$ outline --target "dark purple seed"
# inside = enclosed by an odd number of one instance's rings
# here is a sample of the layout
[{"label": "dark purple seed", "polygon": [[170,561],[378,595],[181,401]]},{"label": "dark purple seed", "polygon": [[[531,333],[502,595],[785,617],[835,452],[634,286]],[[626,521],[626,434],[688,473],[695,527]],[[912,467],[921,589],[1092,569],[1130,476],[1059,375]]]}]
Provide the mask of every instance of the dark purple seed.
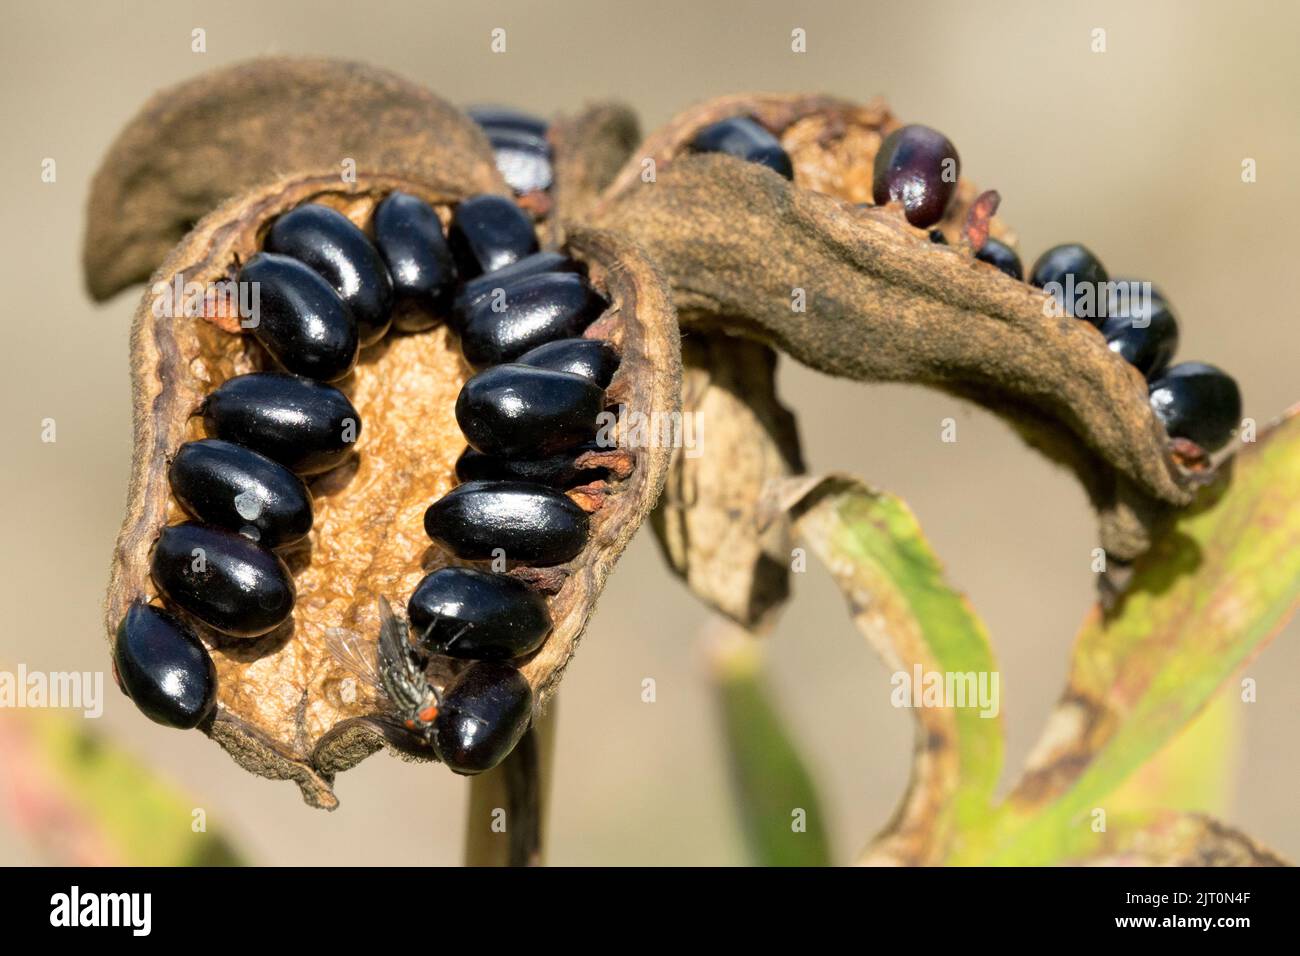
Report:
[{"label": "dark purple seed", "polygon": [[480,372],[469,379],[458,397],[455,411],[457,420],[470,445],[485,454],[513,458],[538,458],[588,442],[595,437],[605,400],[604,389],[580,375],[506,363]]},{"label": "dark purple seed", "polygon": [[174,728],[189,729],[203,722],[216,706],[217,674],[208,651],[186,624],[162,609],[136,601],[131,604],[117,629],[114,647],[114,663],[120,686],[141,712],[155,722]]},{"label": "dark purple seed", "polygon": [[492,147],[497,167],[506,183],[517,194],[549,189],[554,181],[550,146],[545,137],[513,129],[487,129],[489,142]]},{"label": "dark purple seed", "polygon": [[357,324],[360,344],[369,345],[381,339],[389,328],[393,301],[393,289],[385,262],[368,237],[347,216],[327,206],[313,203],[301,206],[278,218],[270,230],[265,243],[266,250],[300,260],[325,278],[350,309]]},{"label": "dark purple seed", "polygon": [[201,408],[208,433],[214,437],[248,447],[284,465],[298,474],[316,474],[336,467],[348,458],[361,431],[361,419],[348,398],[334,387],[284,373],[262,372],[232,377],[208,395]]},{"label": "dark purple seed", "polygon": [[484,273],[491,273],[537,251],[537,242],[533,223],[527,214],[508,198],[487,194],[465,200],[456,207],[448,236],[449,243],[461,279],[469,279]]},{"label": "dark purple seed", "polygon": [[620,363],[618,352],[606,341],[593,338],[570,338],[547,343],[529,350],[517,359],[518,364],[581,375],[603,388],[608,386]]},{"label": "dark purple seed", "polygon": [[788,154],[774,135],[749,117],[732,117],[707,126],[699,131],[691,142],[691,149],[697,152],[726,154],[770,168],[788,180],[793,179],[793,167]]},{"label": "dark purple seed", "polygon": [[155,545],[151,561],[151,576],[166,600],[216,630],[235,637],[256,637],[271,631],[290,617],[295,599],[295,585],[286,564],[273,553],[237,533],[189,522],[163,528]]},{"label": "dark purple seed", "polygon": [[607,474],[606,468],[580,468],[575,464],[577,457],[588,450],[599,450],[594,446],[582,446],[554,455],[537,459],[504,458],[485,454],[471,447],[467,448],[456,462],[456,473],[459,481],[510,480],[533,482],[555,488],[567,488],[599,480]]},{"label": "dark purple seed", "polygon": [[461,349],[467,361],[477,369],[514,360],[531,349],[554,340],[578,335],[605,310],[607,303],[580,275],[568,273],[556,274],[551,273],[533,276],[511,284],[498,296],[494,294],[480,300],[470,310],[461,334]]},{"label": "dark purple seed", "polygon": [[580,263],[560,253],[552,251],[543,251],[523,258],[492,273],[481,275],[466,282],[456,296],[453,311],[456,324],[463,327],[470,308],[499,289],[505,291],[521,280],[545,273],[580,273],[584,270]]},{"label": "dark purple seed", "polygon": [[424,520],[426,532],[432,540],[445,546],[463,560],[487,560],[503,555],[507,560],[542,566],[559,564],[569,560],[581,552],[586,543],[589,525],[588,514],[562,492],[538,484],[509,481],[475,481],[460,485],[427,509]]},{"label": "dark purple seed", "polygon": [[489,105],[467,107],[466,114],[478,125],[488,131],[502,129],[518,131],[545,138],[549,126],[545,119],[508,107]]},{"label": "dark purple seed", "polygon": [[433,208],[418,197],[395,191],[381,202],[375,213],[374,226],[377,245],[390,273],[398,306],[393,317],[394,327],[403,332],[417,332],[430,328],[449,310],[457,279],[456,267],[439,218]]},{"label": "dark purple seed", "polygon": [[469,665],[445,689],[434,727],[433,742],[440,759],[454,772],[465,775],[475,774],[494,768],[512,751],[527,729],[531,719],[533,698],[529,683],[518,670],[508,664],[492,661],[478,661]]},{"label": "dark purple seed", "polygon": [[919,228],[928,228],[942,219],[955,191],[960,173],[960,161],[956,148],[943,134],[926,126],[913,124],[897,129],[886,138],[876,155],[873,170],[873,199],[878,206],[900,201],[909,223]]},{"label": "dark purple seed", "polygon": [[474,660],[509,660],[530,654],[542,644],[552,625],[546,602],[540,594],[513,577],[460,567],[446,567],[427,575],[412,593],[407,610],[412,631],[421,649],[427,654]]},{"label": "dark purple seed", "polygon": [[239,272],[238,281],[242,284],[256,283],[257,294],[253,335],[271,354],[281,366],[291,372],[321,381],[334,381],[347,375],[355,365],[359,346],[358,329],[350,310],[325,278],[297,259],[268,253],[253,255]]},{"label": "dark purple seed", "polygon": [[1172,366],[1150,385],[1150,401],[1152,409],[1162,422],[1170,436],[1189,439],[1207,451],[1216,451],[1226,444],[1241,421],[1242,401],[1236,381],[1215,366],[1197,362],[1186,362]]},{"label": "dark purple seed", "polygon": [[1118,280],[1112,283],[1107,315],[1100,328],[1111,349],[1137,368],[1148,379],[1158,377],[1173,358],[1179,342],[1179,329],[1175,316],[1162,294],[1148,283],[1137,280]]},{"label": "dark purple seed", "polygon": [[274,548],[300,541],[310,532],[313,520],[311,495],[304,482],[288,468],[248,448],[218,439],[206,439],[182,444],[169,467],[169,480],[174,497],[188,513],[203,523],[240,533],[266,547]]},{"label": "dark purple seed", "polygon": [[1004,273],[1018,281],[1023,281],[1023,266],[1017,253],[1008,245],[990,236],[974,257],[980,261],[985,262],[994,266]]},{"label": "dark purple seed", "polygon": [[1099,297],[1106,293],[1104,284],[1108,282],[1108,273],[1098,258],[1083,245],[1075,243],[1056,245],[1043,253],[1035,262],[1030,274],[1030,285],[1046,290],[1055,297],[1064,314],[1082,319],[1100,327],[1104,319]]}]

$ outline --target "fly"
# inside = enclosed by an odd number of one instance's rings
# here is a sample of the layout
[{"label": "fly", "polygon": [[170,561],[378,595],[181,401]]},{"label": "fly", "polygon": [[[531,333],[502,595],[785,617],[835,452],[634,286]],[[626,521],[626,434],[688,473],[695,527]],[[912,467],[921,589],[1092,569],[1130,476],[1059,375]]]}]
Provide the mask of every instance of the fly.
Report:
[{"label": "fly", "polygon": [[441,695],[426,676],[424,660],[411,641],[407,624],[396,616],[386,598],[381,595],[379,599],[380,623],[379,639],[374,647],[357,632],[344,628],[328,628],[324,633],[325,645],[337,662],[354,677],[383,696],[406,728],[418,734],[432,746],[434,726],[441,704]]}]

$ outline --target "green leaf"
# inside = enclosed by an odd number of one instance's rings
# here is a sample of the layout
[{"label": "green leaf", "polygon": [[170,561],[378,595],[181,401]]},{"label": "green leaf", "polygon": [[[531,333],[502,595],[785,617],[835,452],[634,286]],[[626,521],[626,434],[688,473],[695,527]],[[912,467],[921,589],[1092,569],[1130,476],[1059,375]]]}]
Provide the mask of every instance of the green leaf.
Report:
[{"label": "green leaf", "polygon": [[[780,506],[792,516],[796,531],[826,565],[848,601],[855,623],[894,673],[892,698],[900,707],[916,701],[909,690],[936,678],[964,695],[922,700],[927,706],[911,707],[917,730],[912,782],[893,820],[864,856],[864,863],[930,864],[941,861],[950,842],[987,821],[1001,768],[1004,745],[999,703],[1000,679],[985,629],[963,596],[952,589],[910,509],[898,498],[874,491],[852,478],[834,476],[783,482],[777,492]],[[980,704],[980,688],[988,694],[989,707]]]},{"label": "green leaf", "polygon": [[1202,490],[1195,505],[1181,514],[1135,567],[1133,578],[1115,610],[1107,616],[1095,610],[1078,635],[1068,687],[1025,774],[995,822],[979,839],[979,851],[955,854],[955,861],[1031,865],[1061,861],[1122,783],[1176,735],[1288,620],[1300,597],[1300,419],[1293,414],[1255,443],[1246,445],[1214,484]]},{"label": "green leaf", "polygon": [[194,831],[195,811],[200,806],[190,797],[86,725],[87,721],[56,711],[0,710],[0,745],[11,798],[6,808],[17,830],[37,846],[53,864],[78,865],[184,866],[189,865],[242,865],[239,853],[219,830]]},{"label": "green leaf", "polygon": [[766,866],[828,866],[831,861],[824,820],[814,783],[774,706],[761,675],[762,660],[758,642],[731,626],[720,624],[718,637],[711,644],[714,684],[722,713],[735,797],[753,862]]}]

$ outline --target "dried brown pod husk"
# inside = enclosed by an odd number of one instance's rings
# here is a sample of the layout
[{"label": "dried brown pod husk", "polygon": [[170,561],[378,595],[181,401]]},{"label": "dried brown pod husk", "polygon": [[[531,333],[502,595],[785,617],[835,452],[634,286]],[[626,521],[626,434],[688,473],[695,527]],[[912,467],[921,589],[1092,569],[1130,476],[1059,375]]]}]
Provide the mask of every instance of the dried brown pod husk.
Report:
[{"label": "dried brown pod husk", "polygon": [[[682,328],[719,329],[761,341],[822,372],[867,381],[901,381],[927,385],[976,402],[1006,419],[1028,443],[1075,473],[1100,516],[1100,543],[1116,558],[1131,559],[1148,547],[1151,533],[1174,507],[1190,502],[1193,477],[1173,458],[1165,431],[1148,406],[1146,384],[1139,373],[1108,349],[1100,333],[1086,322],[1049,315],[1047,295],[974,259],[964,226],[980,191],[963,179],[941,227],[953,245],[935,245],[894,207],[858,207],[870,199],[871,162],[881,141],[898,123],[880,102],[859,106],[825,97],[744,94],[715,100],[687,111],[645,140],[592,212],[597,224],[630,235],[646,248],[670,282]],[[690,154],[688,145],[700,127],[732,115],[750,115],[780,138],[796,167],[793,184],[764,168],[726,156]],[[988,232],[1007,241],[1012,234],[994,217]],[[644,158],[654,159],[655,181],[643,180]],[[791,307],[796,289],[806,298],[804,312]]]},{"label": "dried brown pod husk", "polygon": [[[454,418],[455,397],[470,373],[448,328],[440,325],[423,334],[391,336],[363,352],[357,370],[342,383],[364,422],[353,461],[313,480],[315,526],[306,545],[286,554],[298,592],[292,621],[252,642],[227,639],[195,624],[216,662],[219,686],[216,716],[203,728],[245,768],[267,777],[293,779],[313,806],[333,807],[332,777],[384,745],[418,758],[433,755],[385,716],[372,690],[355,684],[324,643],[325,629],[339,626],[373,640],[378,633],[378,598],[385,595],[399,610],[423,574],[454,561],[422,531],[423,510],[455,484],[454,465],[465,444]],[[239,333],[237,319],[218,315],[175,319],[155,313],[152,290],[137,309],[132,336],[135,453],[126,517],[116,546],[105,620],[110,638],[130,602],[154,598],[148,567],[149,551],[162,525],[182,517],[167,488],[167,463],[182,442],[202,436],[201,420],[192,416],[204,396],[232,375],[271,366],[251,337]],[[568,564],[534,573],[529,580],[546,590],[555,628],[543,646],[521,665],[540,712],[552,695],[613,564],[659,494],[671,449],[650,446],[609,451],[610,479],[586,487],[575,499],[592,513],[589,546]],[[675,322],[665,286],[648,260],[631,243],[603,231],[570,229],[565,250],[585,264],[591,281],[612,305],[587,333],[611,340],[623,358],[608,398],[633,413],[674,413],[679,404],[680,363]],[[239,264],[255,252],[273,218],[307,201],[332,205],[365,229],[381,197],[396,189],[419,195],[444,214],[466,192],[460,183],[422,181],[361,170],[355,184],[342,185],[333,172],[291,176],[229,201],[202,220],[158,269],[152,289],[172,286],[176,278],[201,286],[234,276]]]},{"label": "dried brown pod husk", "polygon": [[243,62],[191,79],[156,93],[116,138],[92,182],[83,258],[86,284],[93,297],[104,300],[127,286],[146,280],[195,223],[225,199],[293,173],[331,169],[340,181],[360,170],[380,170],[419,181],[454,183],[468,193],[509,193],[497,170],[488,141],[477,125],[441,98],[393,73],[364,64],[325,58],[269,57]]}]

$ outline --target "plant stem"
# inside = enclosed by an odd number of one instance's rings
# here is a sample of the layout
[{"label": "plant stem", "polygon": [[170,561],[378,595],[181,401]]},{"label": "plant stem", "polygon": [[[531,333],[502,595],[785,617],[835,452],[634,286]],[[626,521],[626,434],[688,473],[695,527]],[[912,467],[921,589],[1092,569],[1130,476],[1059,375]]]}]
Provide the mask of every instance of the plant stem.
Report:
[{"label": "plant stem", "polygon": [[536,721],[509,756],[496,768],[471,778],[465,849],[465,865],[470,866],[538,866],[544,863],[545,815],[549,798],[549,784],[553,760],[556,700],[552,699],[545,715]]}]

